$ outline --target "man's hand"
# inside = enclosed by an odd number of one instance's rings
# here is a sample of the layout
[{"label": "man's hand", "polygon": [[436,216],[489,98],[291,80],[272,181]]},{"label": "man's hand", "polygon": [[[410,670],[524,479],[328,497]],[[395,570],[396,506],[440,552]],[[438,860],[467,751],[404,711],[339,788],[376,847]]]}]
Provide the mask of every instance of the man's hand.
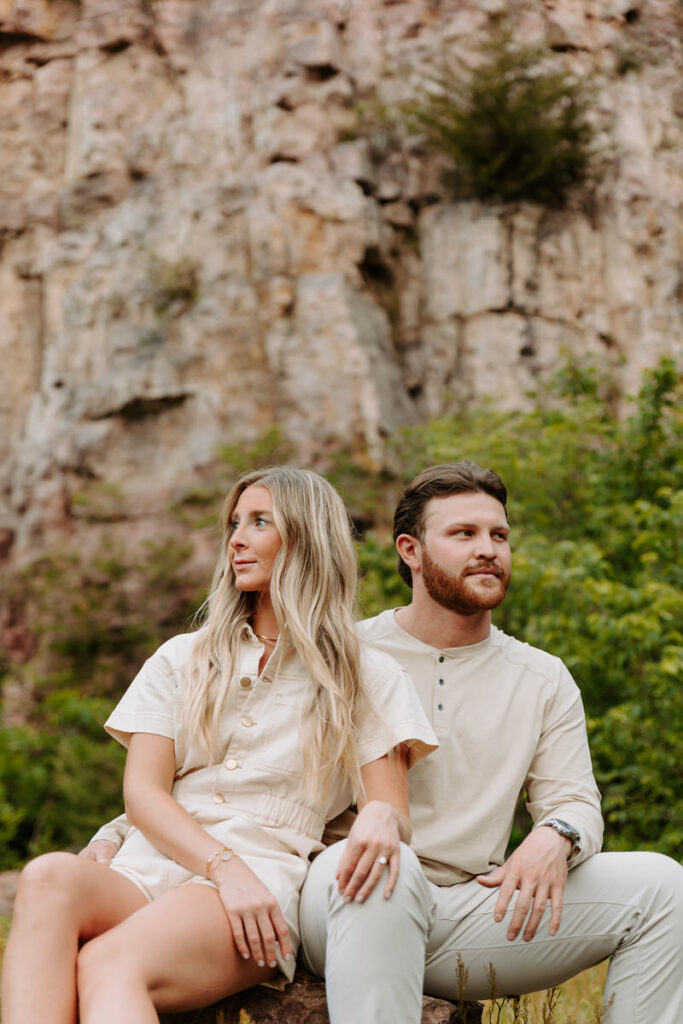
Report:
[{"label": "man's hand", "polygon": [[100,840],[95,840],[79,851],[77,855],[108,866],[118,851],[118,845],[111,841],[102,839]]},{"label": "man's hand", "polygon": [[528,914],[523,934],[524,941],[529,941],[534,937],[549,898],[551,902],[550,936],[556,935],[560,925],[564,890],[568,873],[567,860],[571,850],[571,842],[550,828],[541,826],[532,831],[501,867],[489,874],[477,876],[476,880],[485,887],[501,887],[494,911],[494,920],[502,921],[514,892],[520,890],[507,933],[508,941],[516,939]]}]

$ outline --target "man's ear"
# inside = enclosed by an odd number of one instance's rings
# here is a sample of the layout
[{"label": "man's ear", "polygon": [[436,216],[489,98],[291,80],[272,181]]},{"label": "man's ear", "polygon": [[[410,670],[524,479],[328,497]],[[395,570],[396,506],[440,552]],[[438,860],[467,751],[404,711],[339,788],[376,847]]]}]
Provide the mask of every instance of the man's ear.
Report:
[{"label": "man's ear", "polygon": [[419,540],[411,535],[407,534],[400,534],[396,539],[396,548],[399,555],[403,561],[414,573],[418,573],[421,568],[421,545]]}]

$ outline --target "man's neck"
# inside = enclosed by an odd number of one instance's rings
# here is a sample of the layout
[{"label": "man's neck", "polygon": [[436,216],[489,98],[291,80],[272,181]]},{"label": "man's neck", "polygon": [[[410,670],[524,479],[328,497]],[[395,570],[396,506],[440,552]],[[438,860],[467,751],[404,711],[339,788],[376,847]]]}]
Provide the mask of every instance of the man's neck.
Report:
[{"label": "man's neck", "polygon": [[438,649],[469,646],[487,639],[491,629],[491,612],[487,610],[467,615],[452,611],[432,601],[427,604],[414,599],[410,605],[398,609],[395,613],[395,621],[403,630],[422,642]]}]

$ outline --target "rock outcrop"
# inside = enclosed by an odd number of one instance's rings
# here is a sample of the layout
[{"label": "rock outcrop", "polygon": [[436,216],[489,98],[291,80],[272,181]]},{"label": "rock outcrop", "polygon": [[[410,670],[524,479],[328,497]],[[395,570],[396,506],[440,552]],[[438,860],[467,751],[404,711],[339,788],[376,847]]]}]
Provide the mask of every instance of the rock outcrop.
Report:
[{"label": "rock outcrop", "polygon": [[[4,557],[21,556],[72,526],[73,495],[96,480],[122,487],[122,515],[153,521],[214,457],[218,444],[254,441],[273,424],[314,465],[335,438],[381,461],[383,438],[398,427],[487,394],[506,407],[518,406],[567,349],[612,366],[623,389],[636,387],[642,368],[683,347],[680,328],[681,79],[680,6],[673,0],[520,0],[440,0],[156,0],[0,0],[0,358],[5,371],[0,397],[0,514]],[[548,42],[558,62],[593,81],[611,167],[593,213],[450,201],[441,184],[440,163],[409,139],[397,146],[381,122],[359,134],[359,101],[392,105],[410,96],[445,52],[469,59],[505,7],[521,40]]]},{"label": "rock outcrop", "polygon": [[[161,1015],[161,1024],[329,1024],[329,1017],[327,1012],[324,983],[305,971],[299,969],[292,984],[283,993],[260,987],[241,993],[204,1010],[183,1014]],[[482,1017],[482,1007],[476,1003],[467,1003],[456,1006],[448,1001],[424,996],[421,1024],[480,1024]]]}]

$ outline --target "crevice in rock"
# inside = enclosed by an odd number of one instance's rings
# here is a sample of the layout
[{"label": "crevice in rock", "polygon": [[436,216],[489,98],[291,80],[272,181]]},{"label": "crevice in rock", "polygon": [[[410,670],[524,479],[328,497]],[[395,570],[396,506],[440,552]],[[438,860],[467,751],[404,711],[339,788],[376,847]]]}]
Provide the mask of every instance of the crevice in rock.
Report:
[{"label": "crevice in rock", "polygon": [[330,64],[306,67],[305,72],[305,78],[308,83],[320,83],[325,82],[339,74],[339,69]]},{"label": "crevice in rock", "polygon": [[100,49],[105,52],[113,55],[122,52],[130,47],[131,43],[131,40],[125,39],[119,39],[102,45]]},{"label": "crevice in rock", "polygon": [[155,416],[183,404],[191,395],[190,391],[174,395],[167,395],[156,397],[135,397],[118,408],[106,411],[100,415],[91,417],[95,419],[106,419],[116,417],[120,417],[128,421],[138,421],[151,416]]},{"label": "crevice in rock", "polygon": [[0,53],[16,45],[33,45],[45,41],[37,36],[32,34],[23,32],[10,30],[6,31],[0,30]]}]

